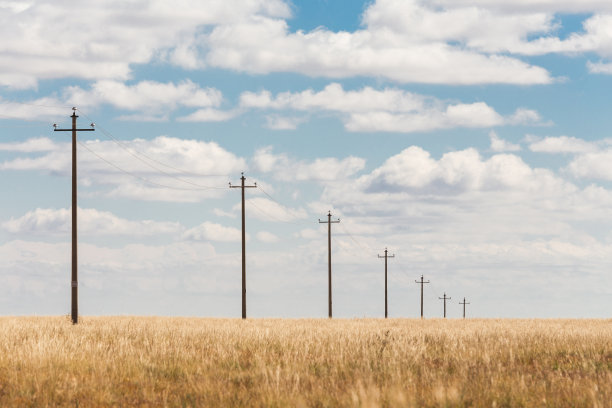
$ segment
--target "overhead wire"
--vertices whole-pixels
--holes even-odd
[[[171,186],[153,181],[124,169],[112,162],[106,159],[88,147],[85,143],[78,141],[77,143],[99,159],[118,170],[124,173],[140,180],[151,185],[175,190],[186,191],[199,191],[208,190],[211,188],[184,188]]]
[[[285,208],[288,212],[293,214],[293,216],[297,219],[302,219],[301,214],[298,214],[298,212],[292,208],[283,204],[276,199],[271,195],[265,191],[261,185],[258,185],[258,189],[271,200],[283,208]],[[279,220],[279,221],[296,225],[311,225],[310,223],[302,222],[298,222],[287,220]]]
[[[209,177],[229,177],[229,174],[203,174],[185,170],[163,162],[152,157],[131,147],[129,147],[124,143],[112,135],[113,134],[98,124],[97,126],[104,135],[131,155],[148,166],[171,177],[177,178],[177,177],[166,172],[156,167],[142,159],[143,157],[166,168],[174,170],[188,176]],[[95,120],[81,110],[78,109],[85,117],[95,123]],[[178,178],[179,180],[190,183],[191,182]],[[214,187],[218,189],[223,187]]]

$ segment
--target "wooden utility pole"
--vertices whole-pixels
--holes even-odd
[[[328,221],[321,221],[319,218],[319,223],[328,223],[328,317],[332,319],[332,284],[331,251],[331,223],[339,223],[340,219],[332,221],[331,218],[331,210],[328,213]]]
[[[471,304],[468,302],[466,302],[465,296],[463,299],[463,302],[459,302],[459,304],[463,305],[463,316],[464,320],[465,318],[466,312],[465,314],[466,309],[465,305],[467,304]]]
[[[439,299],[444,301],[444,318],[446,318],[446,300],[450,300],[452,298],[446,296],[446,293],[444,293],[443,297],[439,297]]]
[[[384,258],[385,260],[385,312],[385,318],[389,317],[388,316],[388,306],[387,287],[387,280],[388,282],[387,275],[387,259],[389,258],[393,258],[395,257],[394,253],[393,255],[388,255],[388,252],[387,247],[384,252],[384,256],[378,255],[378,258]]]
[[[429,281],[424,281],[423,275],[421,275],[421,279],[422,280],[418,281],[415,280],[416,283],[420,283],[421,285],[421,298],[420,309],[421,319],[423,319],[423,290],[424,284],[427,284],[431,282]]]
[[[59,129],[54,123],[54,131],[72,131],[72,246],[71,269],[71,316],[73,325],[78,323],[78,268],[77,245],[77,131],[94,131],[94,123],[91,124],[91,128],[85,129],[77,129],[77,121],[76,108],[73,106],[72,123],[71,129]]]
[[[242,319],[246,319],[246,255],[245,236],[246,238],[245,229],[245,188],[256,188],[257,184],[255,182],[253,186],[246,186],[245,183],[246,178],[244,177],[244,173],[241,173],[241,186],[233,186],[229,182],[229,188],[241,188],[242,194],[242,198],[241,202],[242,206]]]

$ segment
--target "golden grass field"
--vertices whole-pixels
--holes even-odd
[[[278,407],[293,406],[318,407],[338,406],[385,407],[612,407],[612,320],[468,320],[358,319],[347,320],[309,319],[292,320],[276,319],[218,319],[131,317],[85,317],[74,327],[66,317],[1,317],[0,322],[0,407],[42,406],[200,406],[221,407],[244,406]]]

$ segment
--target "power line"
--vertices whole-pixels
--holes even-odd
[[[229,177],[229,174],[201,174],[179,168],[163,162],[152,157],[138,150],[128,146],[114,136],[107,130],[98,124],[99,130],[112,141],[140,161],[153,168],[171,177],[177,177],[172,175],[171,175],[147,162],[138,156],[141,156],[164,167],[177,171],[185,175],[203,177]],[[94,120],[85,114],[84,115],[93,121]],[[180,178],[178,179],[184,182],[188,182]],[[223,187],[214,187],[218,189]]]
[[[268,193],[259,185],[259,190],[271,200],[277,204],[278,205],[285,209],[290,213],[293,213],[293,216],[298,219],[302,218],[300,214],[289,206],[283,204],[276,199]],[[276,217],[272,217],[274,218],[281,222],[290,223],[290,224],[299,225],[303,226],[310,225],[310,223],[302,222],[296,222],[288,220],[281,220]]]
[[[209,188],[184,188],[171,186],[161,183],[155,182],[124,169],[112,162],[106,159],[91,149],[85,144],[79,141],[78,144],[87,150],[99,159],[104,162],[113,167],[121,172],[138,179],[146,183],[154,186],[159,187],[182,191],[203,191],[213,189],[213,187]],[[218,189],[216,186],[214,189]]]

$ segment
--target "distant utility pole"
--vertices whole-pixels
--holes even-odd
[[[71,316],[73,324],[78,324],[78,279],[77,234],[77,145],[77,131],[94,131],[94,123],[91,123],[91,128],[85,129],[77,129],[77,117],[76,112],[77,108],[73,107],[72,122],[72,128],[68,129],[59,129],[55,123],[53,126],[55,131],[72,131],[72,237],[71,278]]]
[[[246,319],[246,257],[245,234],[245,188],[256,188],[257,186],[255,182],[253,186],[246,186],[245,183],[246,178],[244,177],[244,173],[241,173],[241,186],[232,186],[231,181],[229,184],[229,188],[241,188],[242,192],[242,198],[241,202],[242,206],[242,319]]]
[[[450,300],[452,298],[446,296],[446,293],[444,293],[443,297],[439,297],[439,299],[444,301],[444,318],[446,318],[446,300]]]
[[[429,281],[424,281],[423,276],[424,275],[421,275],[421,279],[422,280],[418,281],[415,280],[416,283],[420,283],[421,285],[421,306],[420,311],[421,315],[421,319],[423,319],[423,290],[424,284],[427,284],[431,282]]]
[[[466,315],[465,311],[466,311],[465,305],[467,304],[471,304],[468,302],[466,302],[465,296],[463,299],[463,302],[459,302],[459,304],[463,305],[463,317],[465,320],[465,315]]]
[[[385,260],[385,318],[389,317],[388,316],[388,307],[387,288],[387,259],[389,258],[393,258],[396,256],[394,255],[388,255],[388,252],[387,247],[384,252],[384,256],[378,255],[378,258],[384,258]]]
[[[340,219],[332,221],[331,218],[331,210],[328,213],[328,221],[321,221],[319,218],[319,223],[328,223],[328,317],[332,319],[332,277],[331,270],[332,272],[331,263],[331,223],[339,223]]]

